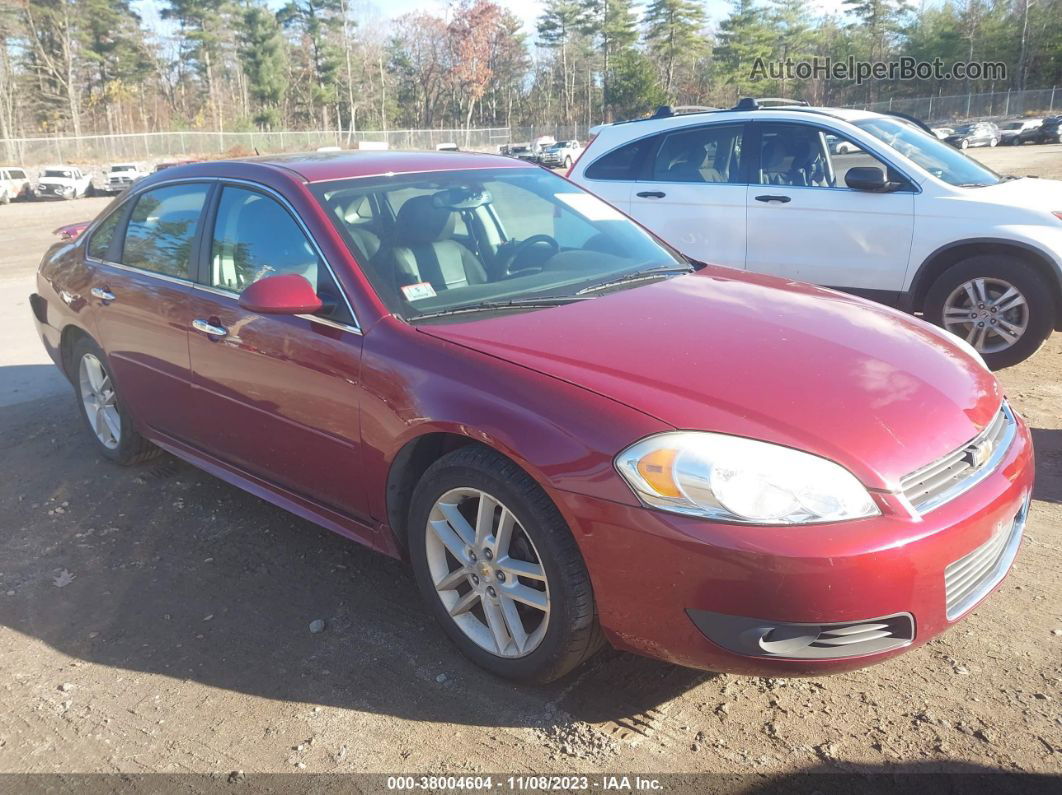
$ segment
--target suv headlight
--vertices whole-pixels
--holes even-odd
[[[770,443],[716,433],[679,431],[658,434],[632,445],[616,456],[616,468],[645,504],[662,510],[730,522],[784,525],[842,521],[880,515],[880,511],[866,488],[849,471],[824,458]]]

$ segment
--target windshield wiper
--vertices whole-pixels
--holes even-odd
[[[486,311],[527,308],[542,308],[553,307],[591,299],[591,296],[582,297],[575,295],[568,296],[532,297],[514,299],[503,301],[486,301],[479,303],[430,313],[422,314],[409,318],[410,322],[433,318]]]
[[[589,286],[578,291],[575,296],[582,295],[635,281],[662,278],[670,274],[682,274],[689,273],[696,269],[691,266],[667,265],[644,269],[626,274],[613,280],[598,284]]]

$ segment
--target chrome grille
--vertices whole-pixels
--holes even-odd
[[[992,422],[979,434],[965,445],[940,459],[905,476],[900,481],[901,492],[918,514],[927,513],[961,494],[978,483],[996,469],[1012,442],[1016,432],[1016,421],[1008,405],[1004,403]]]
[[[1015,557],[1019,546],[1029,506],[1029,500],[1027,496],[1018,512],[1010,522],[1002,522],[989,540],[971,552],[947,566],[944,573],[945,581],[946,615],[949,621],[954,621],[974,606],[1003,579]]]

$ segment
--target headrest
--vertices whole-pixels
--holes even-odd
[[[409,246],[435,242],[451,238],[456,222],[452,208],[434,206],[432,195],[416,196],[406,201],[401,208],[396,219],[397,233],[400,245]]]

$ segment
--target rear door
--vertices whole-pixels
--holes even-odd
[[[98,226],[86,243],[86,262],[91,274],[90,300],[96,306],[97,331],[121,393],[138,423],[179,439],[188,436],[190,391],[189,378],[188,331],[192,318],[189,302],[201,216],[213,186],[209,181],[165,185],[145,192],[116,210]]]
[[[203,242],[202,263],[189,321],[197,326],[189,338],[193,387],[192,402],[197,418],[193,442],[216,457],[252,475],[347,515],[363,519],[367,513],[360,474],[359,377],[362,340],[355,318],[330,269],[309,234],[278,194],[242,183],[223,185],[211,211],[210,231]],[[327,308],[316,316],[263,315],[243,309],[238,302],[240,292],[254,281],[278,273],[297,273],[312,283]]]
[[[849,290],[888,301],[903,288],[913,232],[914,185],[889,165],[843,135],[811,123],[793,122],[756,122],[750,142],[757,155],[748,196],[747,270]],[[896,192],[876,193],[849,189],[844,176],[853,167],[879,167],[906,186]],[[832,155],[825,139],[828,134],[848,142],[854,151]]]
[[[744,268],[746,255],[746,180],[744,176],[743,148],[745,124],[738,122],[685,127],[657,136],[647,154],[645,164],[630,192],[630,215],[683,253],[697,260],[737,268]]]

